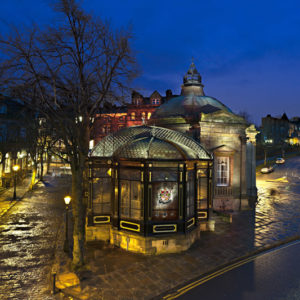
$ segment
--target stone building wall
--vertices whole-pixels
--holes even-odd
[[[246,163],[247,159],[246,146],[246,134],[245,130],[247,126],[246,122],[242,118],[231,113],[219,112],[206,115],[203,114],[199,123],[200,125],[200,143],[214,154],[214,172],[213,205],[213,209],[225,211],[230,210],[234,211],[247,208],[248,206],[247,183],[247,174]],[[229,157],[229,184],[226,186],[218,186],[217,181],[217,163],[218,157]]]

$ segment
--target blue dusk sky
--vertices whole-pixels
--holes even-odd
[[[136,54],[142,73],[132,86],[147,97],[156,89],[164,96],[166,89],[172,89],[174,94],[180,93],[180,85],[193,57],[197,68],[201,75],[205,93],[218,99],[235,112],[246,111],[255,123],[260,124],[261,117],[269,113],[277,117],[285,112],[289,117],[300,116],[300,1],[254,0],[250,1],[230,0],[223,1],[177,0],[116,0],[112,1],[86,0],[81,3],[88,12],[109,20],[116,28],[131,24],[134,35],[132,46]],[[48,0],[1,0],[0,21],[2,32],[6,30],[7,24],[12,23],[18,27],[34,22],[44,26],[55,21]]]

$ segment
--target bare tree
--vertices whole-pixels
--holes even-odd
[[[136,75],[135,62],[129,44],[131,37],[130,32],[125,30],[114,31],[109,24],[93,17],[84,12],[77,4],[75,0],[59,0],[54,9],[63,16],[60,22],[41,32],[36,26],[27,34],[16,31],[7,38],[2,38],[1,43],[3,52],[7,59],[2,64],[3,85],[26,103],[38,109],[43,115],[55,128],[57,136],[63,140],[66,152],[70,161],[72,174],[72,202],[74,222],[73,239],[73,266],[77,268],[84,264],[84,241],[85,213],[83,187],[86,160],[88,156],[90,135],[94,116],[106,100],[113,102],[123,96],[130,80]]]
[[[244,118],[249,124],[252,123],[251,117],[249,113],[246,111],[241,111],[236,115],[238,115]]]

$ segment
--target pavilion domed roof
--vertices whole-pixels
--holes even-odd
[[[183,82],[181,94],[182,95],[172,98],[158,108],[152,115],[149,124],[153,124],[157,125],[161,124],[165,124],[166,119],[170,118],[172,119],[171,123],[174,122],[174,118],[178,118],[178,122],[181,123],[183,121],[189,123],[189,120],[193,119],[194,120],[199,121],[200,113],[206,113],[204,114],[212,113],[216,111],[221,110],[232,113],[232,111],[225,105],[214,97],[207,96],[204,94],[202,80],[201,76],[197,70],[194,63],[192,63],[189,68],[186,74],[183,78]]]
[[[186,95],[182,95],[171,99],[166,103],[160,106],[153,114],[151,119],[165,118],[172,117],[180,117],[178,116],[187,117],[191,117],[194,115],[199,115],[201,112],[206,113],[211,113],[219,110],[223,110],[228,112],[232,112],[228,107],[215,98],[203,95],[188,94]]]
[[[170,129],[152,126],[132,126],[134,127],[125,128],[115,133],[109,135],[102,139],[93,149],[90,155],[92,157],[109,157],[119,159],[133,159],[140,160],[144,159],[157,160],[183,160],[206,159],[211,159],[211,154],[200,144],[188,136],[184,134]]]

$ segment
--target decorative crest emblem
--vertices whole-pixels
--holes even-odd
[[[170,202],[171,202],[172,198],[171,200],[171,191],[169,189],[165,188],[160,190],[160,194],[159,203],[166,204]]]

